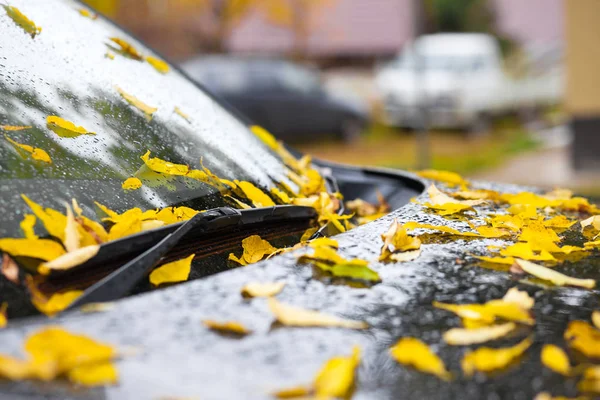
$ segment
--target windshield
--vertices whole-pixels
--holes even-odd
[[[279,182],[295,187],[286,177],[286,170],[280,159],[254,136],[245,125],[177,71],[165,65],[157,55],[107,21],[81,10],[83,5],[74,1],[12,0],[10,5],[17,8],[42,31],[31,32],[30,25],[20,26],[4,6],[0,11],[0,237],[20,236],[19,223],[28,209],[21,194],[46,207],[64,209],[64,203],[75,197],[88,215],[94,215],[93,200],[119,212],[134,207],[146,209],[176,205],[184,205],[199,210],[228,205],[218,188],[186,177],[158,174],[147,168],[140,157],[150,151],[150,156],[200,169],[204,166],[222,179],[245,180],[268,190]],[[128,177],[138,177],[144,185],[137,190],[124,190],[121,185]],[[63,129],[62,120],[72,123],[84,130]],[[47,117],[60,118],[58,127]]]

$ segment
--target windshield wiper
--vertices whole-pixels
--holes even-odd
[[[197,214],[189,220],[178,225],[174,224],[158,231],[163,233],[161,238],[147,246],[148,241],[139,241],[139,239],[154,238],[157,232],[150,232],[116,242],[107,244],[102,258],[93,262],[95,264],[105,262],[109,255],[113,259],[124,256],[117,253],[120,248],[122,253],[129,254],[134,250],[138,255],[134,258],[85,290],[66,310],[70,310],[92,302],[105,302],[119,299],[127,295],[161,260],[171,250],[186,236],[218,231],[243,225],[254,225],[273,221],[282,222],[302,219],[307,220],[317,217],[316,211],[312,207],[296,206],[274,206],[276,207],[242,210],[225,207],[213,209]],[[139,255],[140,249],[131,248],[136,245],[146,245]]]

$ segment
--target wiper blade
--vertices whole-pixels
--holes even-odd
[[[85,290],[82,296],[78,297],[66,310],[70,310],[92,302],[103,302],[115,300],[125,296],[160,262],[162,258],[180,242],[182,238],[191,233],[195,234],[221,230],[246,224],[251,225],[274,221],[286,221],[300,219],[313,219],[317,214],[313,208],[300,206],[274,206],[276,207],[243,210],[239,210],[227,207],[213,209],[197,214],[189,220],[182,223],[178,226],[174,224],[170,226],[171,231],[149,247],[144,248],[143,252]],[[120,247],[130,251],[135,242],[126,246],[123,242]],[[113,259],[120,255],[112,253]]]

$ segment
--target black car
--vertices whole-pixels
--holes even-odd
[[[600,256],[599,220],[586,218],[600,209],[566,191],[526,193],[523,187],[467,181],[450,172],[420,172],[420,177],[396,170],[335,165],[297,155],[260,129],[252,128],[139,41],[74,0],[13,0],[0,10],[0,327],[0,399],[271,399],[275,398],[432,399],[532,399],[542,392],[571,397],[598,392],[597,366],[600,346],[599,300]],[[535,266],[512,261],[501,254],[512,248],[512,257],[536,260]],[[353,228],[345,224],[354,212],[365,219],[363,225]],[[434,180],[442,192],[426,188],[424,178]],[[447,339],[458,328],[459,343]]]
[[[324,135],[334,135],[345,141],[352,141],[360,135],[369,120],[367,108],[360,100],[332,93],[324,88],[317,72],[304,66],[281,60],[250,58],[207,56],[202,56],[182,64],[182,68],[194,79],[234,107],[251,121],[264,127],[280,138],[289,141],[309,141]]]

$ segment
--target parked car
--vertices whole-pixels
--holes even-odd
[[[561,271],[584,279],[567,281],[590,288],[590,280],[599,278],[600,257],[594,247],[581,254],[581,224],[566,229],[564,214],[575,221],[600,210],[562,190],[549,195],[515,194],[523,188],[467,181],[454,174],[430,171],[420,176],[443,179],[440,187],[451,195],[458,185],[464,198],[491,197],[457,205],[465,213],[453,219],[425,210],[437,207],[446,212],[447,195],[424,192],[425,180],[399,170],[353,167],[296,157],[259,128],[249,126],[185,75],[121,29],[72,0],[13,0],[0,9],[0,300],[0,398],[13,399],[156,399],[160,398],[267,399],[287,395],[368,399],[532,399],[542,391],[576,397],[575,372],[594,366],[579,350],[597,352],[597,330],[589,324],[563,338],[564,328],[577,319],[580,327],[600,305],[598,290],[550,285],[548,279],[559,281]],[[556,244],[558,233],[543,236],[542,221],[568,231],[565,259],[542,279],[528,279],[505,264],[485,269],[478,258],[516,242],[518,248],[535,239],[538,245]],[[297,242],[328,234],[329,221],[346,222],[339,199],[373,202],[378,219],[320,242],[324,259],[310,266],[302,256],[312,255],[317,242],[297,247]],[[411,251],[412,260],[381,261],[382,237],[393,223],[421,225],[398,230],[401,238],[392,245]],[[482,334],[504,350],[498,353],[485,345],[449,345],[445,340],[448,330],[470,322],[468,337],[482,342]],[[506,195],[536,228],[516,236],[523,218],[492,198]],[[550,348],[550,362],[539,352],[546,343],[576,347],[577,368],[556,348]],[[269,293],[247,295],[243,288],[271,283]],[[457,316],[448,311],[455,306],[435,303],[474,303]],[[477,233],[489,217],[499,218],[500,227],[484,226],[486,237]],[[165,287],[152,283],[156,270],[171,265],[161,276]],[[484,371],[473,371],[460,364],[467,356]],[[193,257],[187,270],[169,262]],[[244,246],[249,255],[246,266],[236,264]],[[522,251],[527,256],[549,259],[547,252]],[[570,207],[569,213],[547,204],[558,201]],[[256,235],[282,250],[275,255]],[[405,338],[405,351],[394,345]],[[499,300],[512,288],[510,300]],[[511,333],[498,338],[498,328]],[[370,209],[358,201],[357,210]],[[303,176],[290,172],[309,169]]]
[[[443,34],[423,35],[406,47],[397,58],[378,71],[376,83],[385,105],[385,115],[387,124],[410,127],[420,123],[419,119],[425,104],[427,112],[428,124],[433,127],[469,129],[474,132],[481,132],[488,129],[491,121],[498,116],[514,112],[531,112],[560,102],[562,94],[562,68],[558,60],[539,68],[523,69],[516,74],[519,78],[506,74],[497,39],[487,34]],[[531,51],[525,55],[542,59],[544,55]]]
[[[209,56],[201,56],[183,64],[182,68],[194,79],[235,108],[249,120],[264,127],[280,138],[289,141],[308,141],[327,135],[334,135],[345,141],[355,140],[363,131],[369,120],[368,110],[365,104],[356,99],[325,89],[321,82],[318,72],[309,68],[283,60],[269,59]]]

